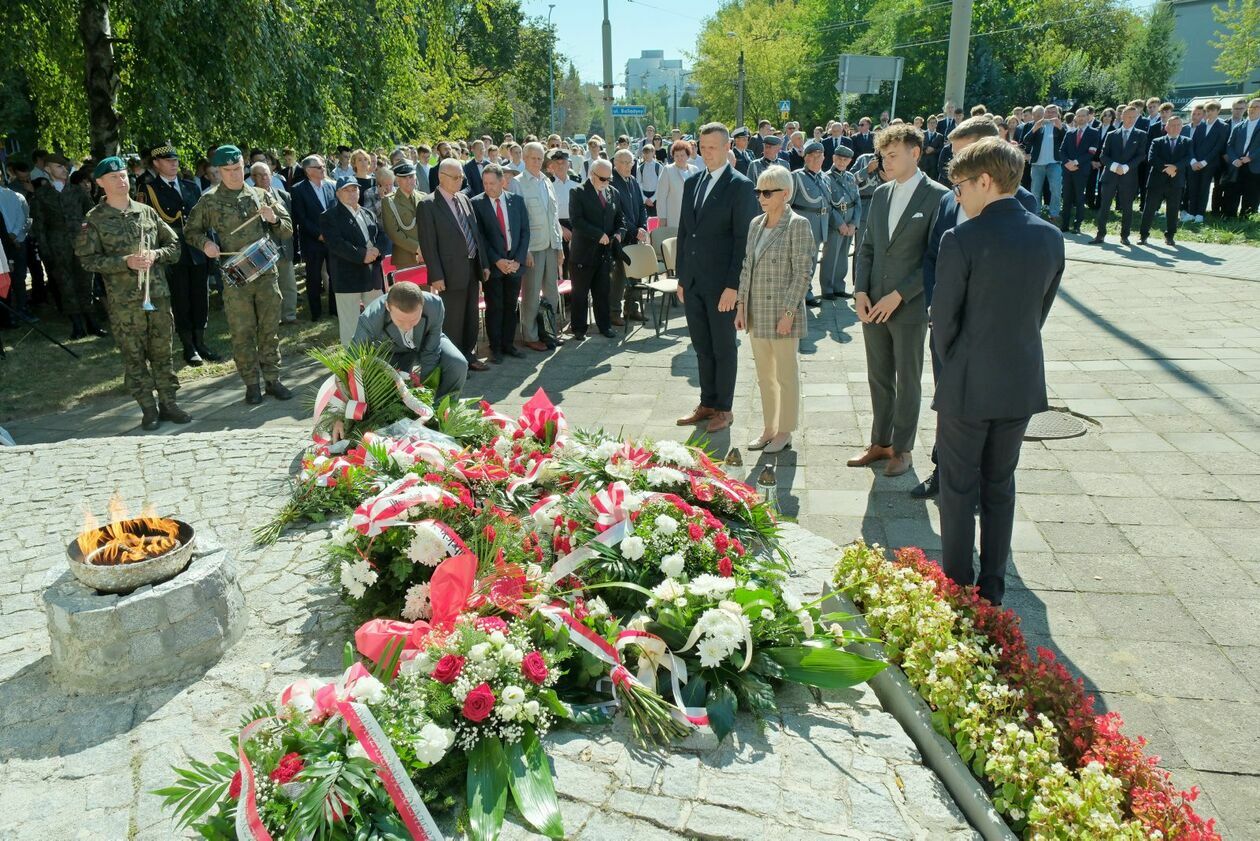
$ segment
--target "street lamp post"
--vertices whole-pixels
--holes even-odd
[[[555,3],[549,4],[548,23],[548,27],[550,36],[549,45],[549,112],[550,134],[556,133],[555,118],[554,91],[554,50],[555,32],[551,28],[551,16],[555,7]]]

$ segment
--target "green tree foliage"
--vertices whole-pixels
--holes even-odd
[[[1213,12],[1216,22],[1224,26],[1226,31],[1216,31],[1217,39],[1210,44],[1220,51],[1214,66],[1231,81],[1243,85],[1256,79],[1255,75],[1260,67],[1260,0],[1229,0],[1228,6],[1213,6]]]
[[[1175,17],[1171,4],[1164,0],[1154,6],[1148,16],[1131,23],[1129,36],[1124,41],[1128,46],[1116,71],[1128,97],[1163,96],[1169,92],[1185,51],[1185,43],[1174,37]]]

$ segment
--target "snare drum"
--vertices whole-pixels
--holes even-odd
[[[244,248],[237,254],[223,262],[221,268],[225,282],[231,286],[244,286],[275,266],[279,259],[279,249],[269,237],[264,237]]]

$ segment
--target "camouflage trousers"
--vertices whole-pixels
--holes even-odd
[[[258,385],[260,372],[264,382],[276,380],[280,374],[279,329],[282,301],[276,272],[272,270],[242,286],[225,285],[223,292],[226,315],[231,336],[233,358],[238,372],[246,386]]]
[[[163,403],[172,403],[180,384],[175,373],[172,352],[173,319],[168,298],[153,299],[156,311],[146,312],[140,303],[135,301],[118,301],[111,297],[108,303],[108,312],[112,335],[121,351],[124,373],[124,383],[129,393],[144,408],[154,407],[154,390]]]
[[[83,269],[73,251],[72,242],[68,239],[58,239],[50,242],[45,246],[42,242],[40,251],[50,272],[57,281],[63,312],[66,316],[93,315],[92,294],[92,275]]]

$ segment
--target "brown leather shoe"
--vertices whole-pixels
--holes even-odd
[[[862,453],[852,458],[847,461],[847,466],[854,467],[864,467],[881,460],[893,458],[894,453],[891,447],[872,444]]]
[[[733,422],[733,413],[729,412],[717,411],[710,420],[707,426],[707,431],[711,433],[719,431],[730,427]]]
[[[527,341],[523,343],[525,347],[538,352],[545,352],[549,350],[547,346],[541,342],[537,341]]]
[[[621,327],[625,326],[625,320],[619,316],[613,316],[609,319],[612,326]]]
[[[885,468],[885,476],[890,477],[900,476],[908,471],[912,464],[912,455],[909,451],[904,453],[895,453],[889,460]]]
[[[696,407],[690,415],[681,417],[676,420],[676,424],[680,426],[693,425],[705,420],[712,418],[716,414],[715,410],[701,405]]]
[[[488,366],[478,358],[475,357],[469,360],[468,365],[469,369],[473,371],[484,371],[488,370]]]

